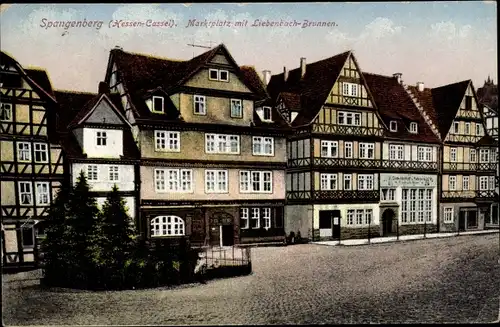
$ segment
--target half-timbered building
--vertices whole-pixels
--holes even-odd
[[[2,262],[4,266],[17,266],[34,265],[37,261],[37,250],[38,238],[44,235],[43,222],[52,201],[64,178],[63,159],[55,130],[56,102],[49,79],[45,71],[37,69],[25,69],[15,59],[1,51],[0,64],[0,88],[1,92],[0,107],[0,208],[2,231]]]
[[[442,151],[440,189],[440,216],[439,227],[440,231],[449,231],[483,229],[492,215],[492,204],[496,201],[495,192],[495,175],[498,159],[496,155],[496,142],[485,130],[485,124],[483,115],[479,107],[472,81],[467,80],[460,82],[430,89],[424,88],[422,84],[417,86],[404,86],[414,99],[423,109],[438,128],[442,142]]]
[[[403,87],[402,74],[398,73],[391,76],[363,73],[384,123],[390,128],[385,130],[381,158],[379,187],[380,185],[380,202],[379,207],[380,213],[381,235],[386,236],[394,234],[420,234],[437,231],[438,211],[439,206],[438,201],[439,192],[438,185],[440,138],[437,128],[423,111],[418,109],[410,96]]]
[[[119,95],[140,153],[140,229],[144,237],[189,238],[192,244],[222,246],[240,243],[284,241],[283,214],[285,195],[286,141],[282,119],[266,105],[266,90],[255,71],[252,67],[238,66],[225,46],[222,44],[190,60],[171,60],[126,52],[119,48],[113,49],[110,54],[106,76],[111,92]]]
[[[98,94],[63,91],[55,91],[55,96],[58,102],[59,119],[57,126],[66,160],[68,179],[73,186],[83,170],[92,194],[96,198],[98,206],[102,207],[107,195],[115,185],[125,201],[129,216],[133,219],[137,218],[139,187],[138,150],[132,136],[130,123],[125,117],[120,98],[117,94],[110,94],[106,83],[100,82]]]
[[[293,134],[289,138],[287,144],[288,161],[287,180],[286,232],[301,233],[301,236],[312,240],[363,237],[370,233],[378,234],[380,213],[378,204],[380,199],[379,186],[379,172],[381,168],[383,139],[385,125],[381,118],[365,79],[351,51],[306,65],[306,58],[301,58],[300,67],[289,71],[285,68],[283,73],[272,76],[267,88],[277,110],[293,129]]]

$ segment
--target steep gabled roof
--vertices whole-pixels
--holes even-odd
[[[391,120],[397,121],[398,128],[396,132],[392,132],[388,131],[388,136],[407,140],[434,143],[439,143],[439,140],[424,119],[408,94],[395,77],[368,73],[363,72],[367,85],[371,92],[380,114],[385,123],[389,126]],[[408,127],[409,122],[416,122],[418,125],[418,134],[409,133]]]
[[[34,90],[39,92],[41,96],[53,102],[57,102],[56,101],[52,92],[52,87],[49,78],[44,70],[34,69],[25,69],[13,58],[6,53],[0,50],[0,62],[3,64],[10,64],[14,66],[19,73]]]
[[[310,123],[320,110],[339,75],[347,59],[351,53],[351,50],[338,55],[312,63],[306,65],[306,71],[303,79],[301,76],[301,67],[289,71],[287,81],[284,80],[284,73],[278,74],[272,76],[266,89],[275,103],[280,93],[284,92],[296,94],[300,99],[300,113],[292,124],[296,126]],[[295,96],[294,107],[296,107],[299,102]]]
[[[488,108],[496,113],[498,113],[498,85],[492,83],[492,82],[487,84],[486,84],[482,87],[477,90],[477,96],[480,104],[483,105],[488,106]]]
[[[89,117],[95,110],[98,104],[103,101],[107,101],[111,106],[111,108],[116,114],[123,123],[129,125],[129,123],[124,115],[124,111],[122,107],[121,102],[113,101],[112,102],[111,97],[116,98],[114,99],[119,100],[119,94],[107,94],[103,93],[96,95],[86,103],[69,124],[67,128],[72,128],[84,123],[85,119]]]
[[[87,158],[83,152],[71,130],[71,126],[70,122],[78,121],[82,118],[89,114],[91,109],[97,104],[98,100],[102,98],[103,94],[66,91],[60,91],[56,90],[55,93],[59,106],[58,111],[59,116],[58,131],[61,135],[61,144],[66,154],[73,158]],[[130,129],[128,128],[123,130],[123,159],[137,159],[140,155]],[[120,115],[124,116],[124,113],[119,94],[106,94],[112,104],[118,111]]]
[[[223,52],[236,69],[235,75],[253,91],[259,94],[261,87],[254,81],[248,79],[246,69],[240,69],[223,43],[212,49],[203,53],[198,56],[186,61],[157,58],[148,55],[131,53],[118,49],[111,50],[110,59],[110,64],[115,63],[118,69],[119,77],[124,84],[130,95],[132,104],[135,110],[135,114],[142,118],[154,116],[143,104],[145,94],[154,89],[161,88],[165,93],[170,94],[178,87],[182,86],[186,82],[201,69],[218,53]],[[155,117],[166,119],[166,117]]]

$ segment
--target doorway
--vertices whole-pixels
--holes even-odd
[[[393,222],[395,218],[395,214],[393,210],[391,209],[386,209],[383,214],[382,217],[382,229],[383,227],[382,234],[384,236],[389,236],[393,234],[394,233],[393,228]]]
[[[340,214],[340,210],[321,210],[319,213],[319,221],[320,237],[330,237],[335,240],[340,239],[340,226],[341,228],[340,221],[341,216]]]
[[[221,232],[220,233],[220,238],[221,246],[230,246],[234,245],[234,230],[233,225],[221,225],[220,228]]]

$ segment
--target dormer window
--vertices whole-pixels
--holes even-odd
[[[159,96],[153,96],[152,106],[152,111],[155,112],[160,113],[164,113],[164,98]]]
[[[266,121],[270,121],[272,120],[271,111],[271,107],[263,107],[263,119],[261,120]]]
[[[107,132],[103,131],[100,131],[96,132],[97,136],[96,138],[96,142],[97,146],[106,146],[107,142]]]
[[[390,131],[393,132],[397,132],[397,122],[395,121],[390,121]]]
[[[418,132],[418,127],[416,122],[411,122],[410,125],[410,133],[417,134]]]
[[[229,72],[226,70],[213,69],[209,69],[209,80],[218,81],[229,82]]]

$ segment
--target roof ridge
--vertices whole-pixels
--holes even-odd
[[[431,88],[431,90],[441,89],[442,88],[456,85],[468,82],[472,82],[472,80],[470,79],[466,79],[468,80],[463,80],[461,81],[448,84],[436,87],[435,88]]]
[[[193,59],[186,60],[180,59],[176,59],[164,57],[162,57],[150,54],[141,53],[137,52],[133,52],[121,50],[124,54],[135,56],[137,56],[146,57],[150,59],[154,59],[166,61],[181,62],[187,62],[191,60]]]
[[[320,63],[322,63],[328,60],[330,60],[336,57],[339,57],[348,53],[351,53],[352,51],[353,50],[348,50],[336,55],[322,59],[309,63],[306,64],[306,73],[307,71],[307,67],[310,65],[314,65]],[[296,71],[301,69],[301,67],[300,66],[287,71],[289,74],[293,71]],[[271,76],[279,76],[284,74],[284,72],[281,72],[281,73],[274,75]]]
[[[98,93],[82,91],[65,90],[63,89],[53,89],[53,92],[66,93],[74,94],[91,95],[98,95]]]

